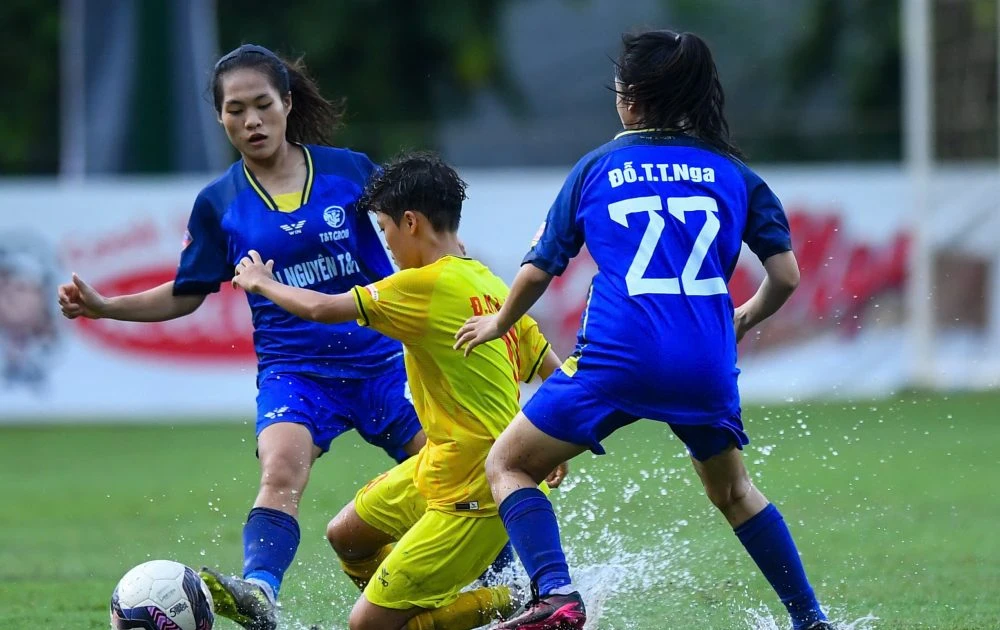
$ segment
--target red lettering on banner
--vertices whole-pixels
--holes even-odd
[[[89,239],[83,240],[78,236],[68,237],[61,247],[66,262],[71,266],[80,261],[91,262],[108,256],[117,255],[134,250],[139,250],[154,246],[158,243],[160,237],[156,223],[152,220],[146,220],[134,224],[119,232],[108,232]]]
[[[802,278],[800,287],[784,307],[761,326],[759,335],[752,334],[741,345],[741,354],[833,330],[852,335],[862,327],[879,297],[902,291],[906,280],[910,241],[910,235],[900,230],[887,241],[876,244],[858,242],[846,235],[842,227],[842,213],[831,207],[819,212],[806,210],[800,206],[789,206],[788,213],[794,247]],[[554,278],[547,293],[543,313],[544,328],[560,354],[566,354],[573,346],[587,299],[587,287],[596,270],[596,265],[584,248],[562,276]],[[740,260],[728,284],[734,305],[742,304],[756,292],[763,278],[763,269],[751,253]]]
[[[255,355],[252,338],[252,324],[245,297],[224,282],[219,293],[210,295],[198,310],[188,316],[167,322],[145,323],[120,322],[102,319],[98,320],[78,319],[81,333],[101,346],[139,357],[154,357],[197,362],[253,364]],[[97,290],[106,295],[117,295],[138,292],[173,280],[176,272],[173,267],[147,269],[94,284]]]

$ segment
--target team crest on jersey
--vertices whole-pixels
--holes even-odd
[[[302,220],[300,221],[288,224],[280,224],[281,229],[290,235],[297,235],[302,233],[304,225],[306,221]]]
[[[340,228],[344,223],[346,219],[346,213],[343,207],[337,206],[330,206],[325,209],[323,213],[323,217],[326,222],[331,228],[336,229]]]
[[[182,241],[182,248],[181,246],[182,251],[188,247],[193,241],[193,238],[189,230],[185,230],[184,235]]]

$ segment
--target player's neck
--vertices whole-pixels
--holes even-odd
[[[282,174],[293,165],[294,161],[290,159],[290,153],[291,143],[285,140],[275,152],[266,158],[257,160],[243,156],[244,162],[257,179],[273,178]]]
[[[429,265],[446,256],[464,257],[465,256],[463,247],[456,233],[436,233],[428,236],[422,245],[420,253],[421,262],[422,266]]]

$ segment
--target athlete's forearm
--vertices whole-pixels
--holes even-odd
[[[185,316],[195,311],[202,303],[206,296],[202,295],[174,295],[173,290],[174,282],[170,281],[148,290],[139,293],[108,298],[100,310],[100,315],[106,318],[124,321],[147,322],[161,322]]]
[[[262,282],[254,291],[270,300],[283,309],[303,319],[324,323],[338,323],[350,321],[358,318],[358,312],[353,296],[349,293],[330,295],[307,289],[288,286],[271,279]]]
[[[554,277],[530,263],[522,266],[515,278],[508,296],[498,314],[498,328],[503,331],[509,330],[520,318],[524,316],[543,294]]]
[[[769,317],[779,310],[790,297],[798,285],[799,281],[799,272],[797,262],[793,253],[789,251],[769,257],[764,263],[767,275],[756,293],[751,299],[748,306],[749,327],[755,326]]]

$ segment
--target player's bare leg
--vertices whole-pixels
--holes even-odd
[[[213,595],[218,613],[235,621],[248,630],[271,630],[276,627],[275,603],[277,586],[294,555],[299,536],[297,520],[299,504],[313,464],[321,451],[313,444],[312,435],[304,425],[285,422],[267,426],[258,437],[258,453],[261,469],[260,488],[244,533],[246,551],[244,579],[226,576],[206,568],[201,574]],[[262,530],[280,533],[282,540],[259,535]]]
[[[692,460],[709,498],[725,517],[736,534],[792,615],[794,627],[809,630],[832,630],[835,626],[828,622],[821,611],[809,584],[793,541],[779,512],[753,484],[745,467],[741,451],[734,446],[704,461]]]
[[[511,540],[532,580],[535,597],[509,619],[496,627],[501,629],[528,628],[542,630],[548,628],[582,628],[587,616],[582,599],[571,583],[558,535],[558,528],[550,502],[536,487],[559,465],[588,449],[583,446],[562,441],[545,434],[534,425],[520,412],[494,444],[487,459],[486,472],[493,493]]]
[[[321,451],[313,442],[311,432],[303,425],[285,422],[267,426],[258,437],[258,456],[260,461],[261,475],[260,488],[253,507],[273,508],[297,518],[302,494],[307,484],[312,466]]]
[[[753,484],[745,467],[741,451],[735,447],[731,448],[701,463],[692,457],[692,463],[702,482],[709,499],[722,513],[733,528],[737,527],[762,511],[768,504],[768,500]]]
[[[421,613],[425,609],[413,608],[400,610],[387,608],[370,603],[363,594],[357,601],[350,614],[349,625],[349,630],[401,630],[407,627],[408,622],[414,617]]]
[[[536,487],[561,464],[586,451],[586,447],[562,441],[547,435],[532,424],[523,413],[519,413],[499,437],[491,449],[486,462],[486,472],[494,498],[498,505],[517,489]]]
[[[358,514],[353,500],[336,515],[327,526],[326,537],[334,551],[340,560],[343,571],[362,590],[390,551],[395,540],[393,536],[366,523]]]

